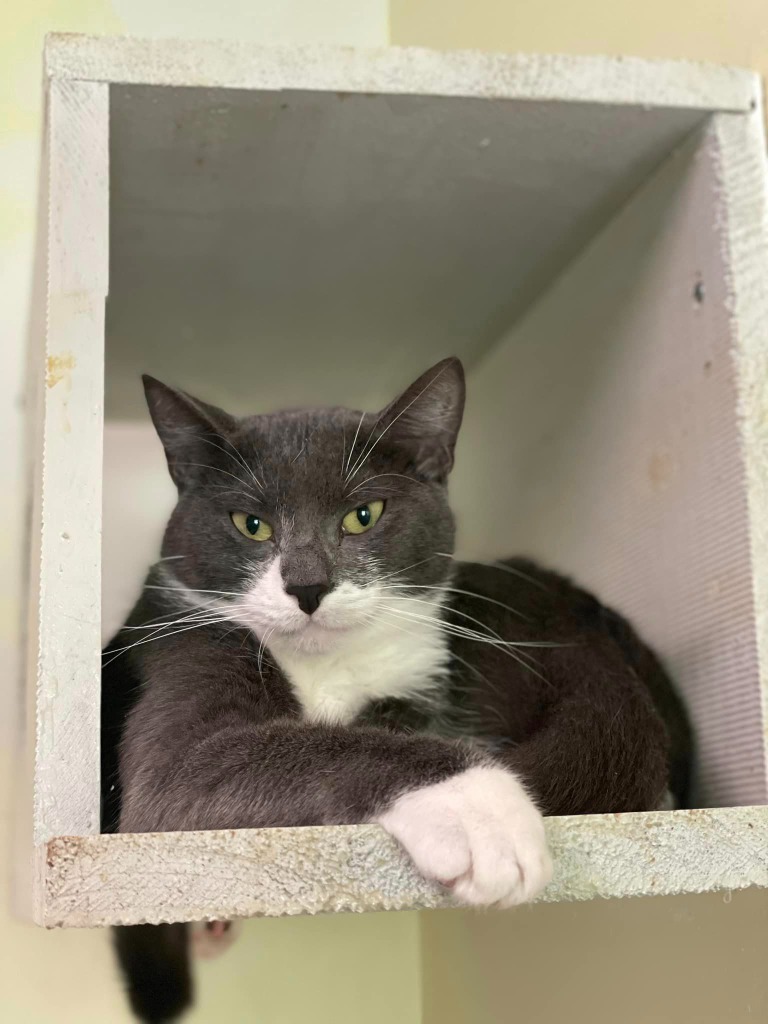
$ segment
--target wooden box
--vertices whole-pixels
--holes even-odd
[[[247,45],[55,36],[46,47],[47,121],[44,196],[36,310],[47,308],[47,324],[32,336],[34,463],[28,722],[34,794],[29,830],[35,918],[45,925],[82,925],[444,905],[442,894],[418,877],[392,841],[376,826],[114,836],[99,835],[99,679],[101,643],[134,600],[174,496],[144,408],[138,375],[145,370],[235,411],[252,412],[305,403],[376,408],[438,357],[458,353],[468,369],[469,402],[453,486],[462,555],[478,558],[525,552],[571,573],[630,616],[664,657],[685,695],[699,736],[695,811],[549,819],[557,872],[544,900],[687,892],[768,884],[768,791],[765,742],[768,643],[768,229],[760,83],[752,73],[695,65],[624,60],[313,48],[263,49]]]

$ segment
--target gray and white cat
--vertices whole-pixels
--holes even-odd
[[[103,679],[103,822],[105,830],[152,831],[378,822],[401,843],[422,875],[444,884],[461,904],[509,906],[534,898],[551,878],[542,815],[654,809],[670,788],[679,804],[685,803],[690,737],[683,709],[657,659],[622,618],[565,579],[518,558],[487,566],[453,560],[454,526],[446,488],[463,411],[464,381],[460,361],[449,358],[430,369],[378,415],[341,409],[297,411],[239,419],[146,377],[146,398],[180,497],[165,532],[161,555],[129,620],[105,651]],[[191,986],[183,925],[119,929],[118,946],[134,1007],[143,1020],[169,1020],[189,1001]]]

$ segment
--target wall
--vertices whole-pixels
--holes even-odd
[[[522,908],[511,913],[479,914],[429,912],[423,916],[424,1009],[423,1024],[701,1024],[756,1024],[768,1020],[765,955],[768,926],[768,891],[727,894],[603,901]]]
[[[768,932],[768,892],[755,890],[728,896],[715,895],[531,908],[511,915],[429,914],[422,919],[424,1024],[503,1024],[514,1019],[532,1024],[729,1024],[768,1019],[768,985],[765,968],[765,945]],[[391,43],[399,45],[578,54],[622,54],[653,58],[683,58],[746,66],[768,74],[768,11],[763,0],[651,0],[635,5],[606,0],[391,0]]]
[[[390,0],[391,44],[406,46],[593,55],[598,54],[697,60],[748,67],[768,74],[768,19],[764,0],[649,0],[639,4],[602,0],[514,0]]]
[[[7,442],[0,450],[0,674],[5,684],[0,694],[0,833],[7,836],[13,765],[14,681],[18,676],[19,587],[23,506],[20,451],[22,373],[37,195],[36,188],[41,118],[41,55],[44,32],[63,31],[149,35],[253,38],[268,42],[317,41],[379,45],[387,42],[386,0],[284,0],[280,2],[163,0],[31,0],[3,7],[0,20],[0,346],[4,368],[0,380],[0,431]],[[247,922],[243,935],[224,959],[201,966],[199,1007],[189,1022],[258,1020],[264,1024],[356,1024],[363,1019],[372,1024],[415,1024],[419,1017],[418,920],[415,913],[291,919]],[[117,1023],[130,1020],[116,977],[107,934],[96,931],[46,932],[12,921],[0,903],[0,1003],[3,1019],[43,1024],[55,1020],[61,1024]]]

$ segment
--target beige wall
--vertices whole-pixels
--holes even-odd
[[[416,45],[440,48],[475,48],[489,50],[586,54],[632,55],[641,57],[703,60],[753,68],[768,73],[768,6],[764,0],[654,0],[631,4],[620,0],[390,0],[390,41],[396,45]]]
[[[422,919],[424,1024],[677,1024],[734,1024],[768,1020],[768,892],[755,890],[728,896],[713,895],[536,907],[510,915],[427,914]],[[391,0],[391,43],[399,45],[578,54],[620,54],[656,58],[683,58],[746,66],[768,74],[768,3],[764,0],[650,0],[636,5],[613,0]]]
[[[768,1021],[768,891],[727,894],[603,901],[566,905],[538,906],[504,914],[426,913],[423,920],[424,1024],[755,1024]]]

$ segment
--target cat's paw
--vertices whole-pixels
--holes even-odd
[[[498,767],[474,767],[440,783],[405,793],[377,820],[407,851],[420,873],[449,887],[458,901],[468,905],[509,907],[532,900],[550,881],[552,869],[546,842],[542,816],[514,774]]]

